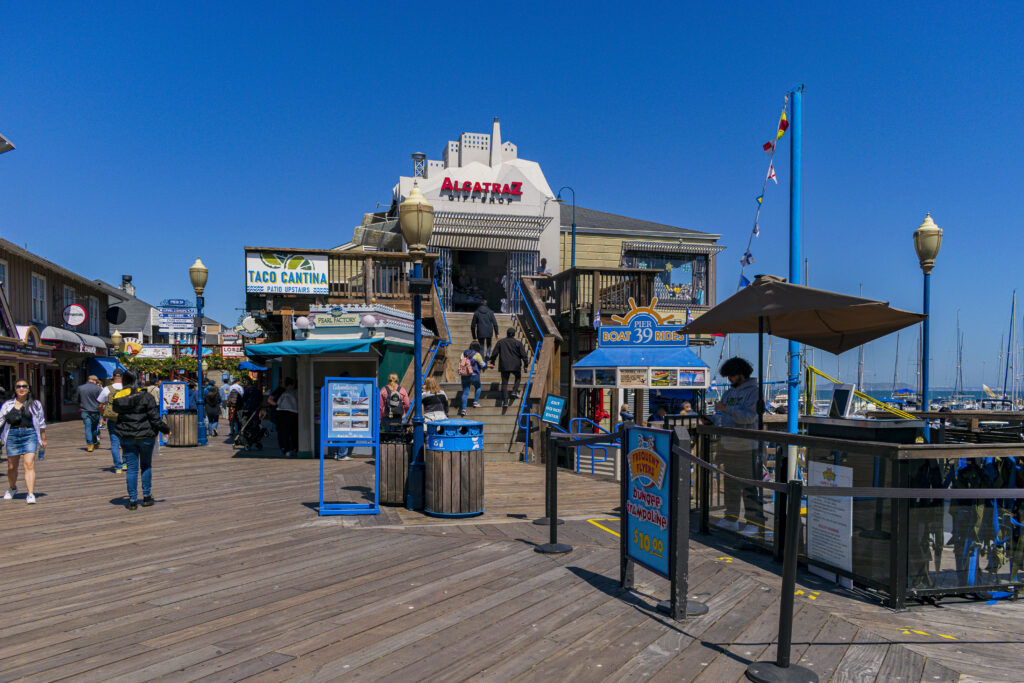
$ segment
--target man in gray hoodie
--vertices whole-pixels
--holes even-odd
[[[715,405],[714,423],[718,426],[745,429],[757,429],[758,419],[759,389],[757,380],[751,377],[754,368],[744,359],[735,357],[724,362],[720,369],[720,374],[728,379],[730,387]],[[718,526],[729,530],[753,533],[764,526],[765,519],[759,490],[754,487],[745,487],[725,477],[724,482],[725,516]],[[739,478],[762,480],[762,466],[758,444],[756,440],[722,436],[718,445],[717,463],[729,473]],[[744,503],[744,514],[740,514],[741,498]]]

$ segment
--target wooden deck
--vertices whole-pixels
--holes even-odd
[[[38,505],[0,501],[2,566],[6,589],[0,601],[0,680],[80,681],[213,680],[638,680],[738,681],[748,661],[773,657],[779,586],[777,568],[761,555],[744,555],[716,535],[693,540],[690,595],[710,605],[709,615],[676,624],[664,618],[652,606],[667,595],[667,582],[640,569],[636,594],[617,589],[616,484],[564,472],[560,477],[564,541],[573,544],[574,552],[552,558],[532,551],[548,532],[526,521],[542,513],[542,469],[517,463],[488,464],[486,516],[460,522],[434,520],[396,508],[377,517],[319,518],[315,511],[318,462],[235,456],[224,443],[202,449],[165,449],[155,458],[155,507],[125,510],[123,476],[111,473],[109,451],[83,452],[79,423],[52,425],[47,459],[39,465]],[[1019,680],[1024,610],[1016,603],[916,608],[900,615],[835,591],[813,577],[801,576],[795,621],[794,659],[818,672],[823,680],[894,681]],[[337,495],[361,496],[368,464],[327,462]]]

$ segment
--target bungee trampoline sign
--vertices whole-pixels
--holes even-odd
[[[626,551],[629,558],[664,576],[669,577],[670,535],[670,523],[672,512],[670,484],[671,433],[664,430],[629,427],[627,431],[627,480],[625,484],[625,521]]]

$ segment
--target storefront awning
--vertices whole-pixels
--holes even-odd
[[[650,367],[657,368],[708,368],[707,364],[696,354],[687,347],[645,347],[611,346],[609,347],[599,347],[573,365],[574,368]]]
[[[97,349],[106,349],[106,343],[102,338],[92,335],[84,334],[58,327],[48,326],[41,331],[40,335],[41,339],[48,341],[66,342],[75,345],[95,347]]]
[[[109,357],[95,357],[89,360],[89,373],[96,375],[100,380],[112,378],[115,370],[125,371],[127,369],[117,359]]]
[[[360,353],[369,351],[372,345],[384,341],[383,338],[368,339],[307,340],[278,342],[262,344],[246,345],[244,350],[246,355],[251,358],[265,358],[289,355],[315,355],[337,353]]]

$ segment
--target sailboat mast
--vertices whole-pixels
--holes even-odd
[[[859,348],[858,361],[857,384],[857,388],[863,392],[864,378],[864,360],[865,346],[863,343]],[[860,296],[863,297],[863,285],[860,283],[859,292]]]
[[[1006,398],[1008,387],[1008,380],[1011,375],[1011,372],[1015,372],[1015,366],[1013,357],[1014,347],[1013,343],[1016,300],[1016,290],[1014,290],[1012,300],[1010,321],[1009,338],[1007,344],[1007,357],[1006,366],[1004,370],[1004,380],[1002,390],[1003,397]]]
[[[894,365],[894,370],[892,386],[892,391],[895,392],[897,387],[898,381],[899,348],[900,335],[898,331],[896,341],[896,349]]]

